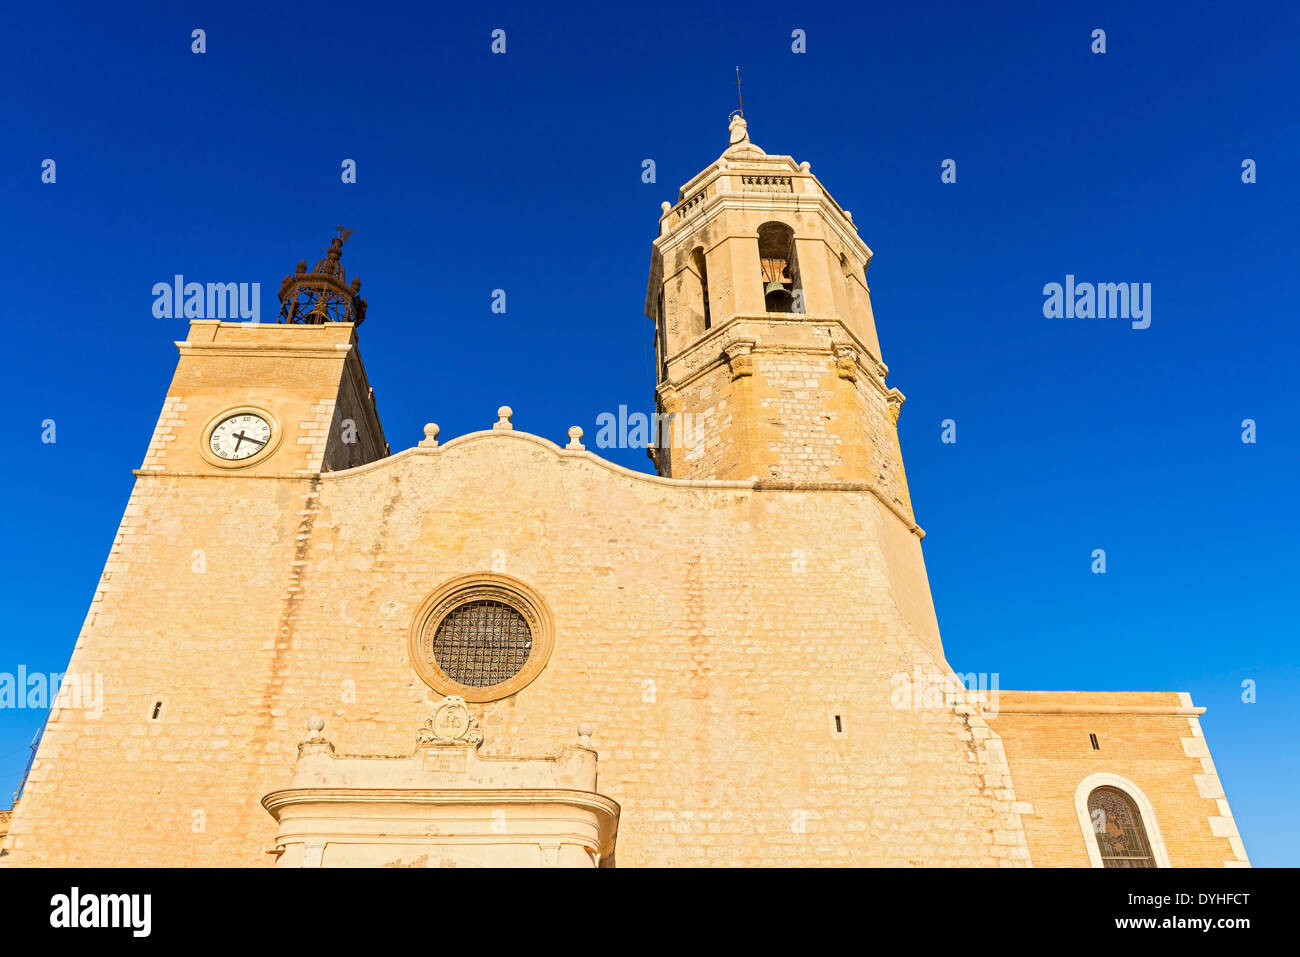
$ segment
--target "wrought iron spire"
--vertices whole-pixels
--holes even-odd
[[[299,263],[293,275],[284,277],[279,292],[281,306],[278,321],[284,323],[319,324],[327,322],[353,322],[358,326],[364,321],[367,303],[359,294],[361,283],[360,278],[354,278],[350,285],[346,284],[346,275],[341,263],[342,246],[354,231],[340,226],[325,256],[308,273],[305,260]]]

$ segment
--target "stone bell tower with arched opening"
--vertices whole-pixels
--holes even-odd
[[[870,483],[910,521],[912,513],[895,429],[903,394],[887,386],[865,274],[872,252],[859,237],[850,213],[841,208],[804,162],[767,153],[750,141],[744,116],[734,114],[727,151],[681,188],[676,206],[664,202],[658,238],[654,242],[645,312],[655,323],[658,412],[674,418],[653,453],[659,474],[675,478],[734,479],[786,482]]]
[[[1190,696],[1181,693],[1005,691],[997,671],[959,674],[947,664],[898,452],[895,421],[903,396],[886,386],[863,272],[872,253],[806,165],[758,150],[736,117],[729,148],[666,209],[654,250],[648,310],[656,320],[660,412],[678,413],[671,441],[654,450],[661,478],[627,470],[583,446],[576,426],[566,446],[516,427],[507,408],[481,429],[440,441],[438,427],[391,455],[356,343],[366,304],[341,267],[344,230],[311,272],[304,261],[280,286],[280,324],[194,319],[101,578],[0,851],[3,866],[603,866],[1018,866],[1243,866],[1249,863]]]

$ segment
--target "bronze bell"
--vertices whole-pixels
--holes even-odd
[[[765,284],[765,295],[766,311],[771,312],[790,312],[792,308],[793,298],[789,290],[779,281],[772,281]]]

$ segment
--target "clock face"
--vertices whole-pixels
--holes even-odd
[[[216,456],[229,461],[239,461],[255,455],[267,446],[272,434],[271,426],[265,419],[255,413],[238,413],[222,420],[213,429],[209,439],[209,447]]]

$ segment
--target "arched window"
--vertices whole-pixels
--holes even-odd
[[[709,299],[709,289],[707,273],[707,267],[703,247],[697,247],[691,254],[692,261],[700,279],[703,304],[704,330],[711,329],[711,321]]]
[[[792,228],[781,222],[767,222],[758,228],[759,256],[764,285],[764,300],[767,312],[802,312],[802,289],[798,273],[794,235]]]
[[[1152,802],[1136,783],[1113,772],[1104,771],[1091,773],[1078,782],[1075,792],[1075,807],[1087,858],[1091,867],[1150,867],[1165,868],[1172,867]]]
[[[1139,807],[1125,792],[1115,787],[1105,786],[1096,788],[1089,794],[1087,806],[1103,868],[1155,868],[1156,864]]]

